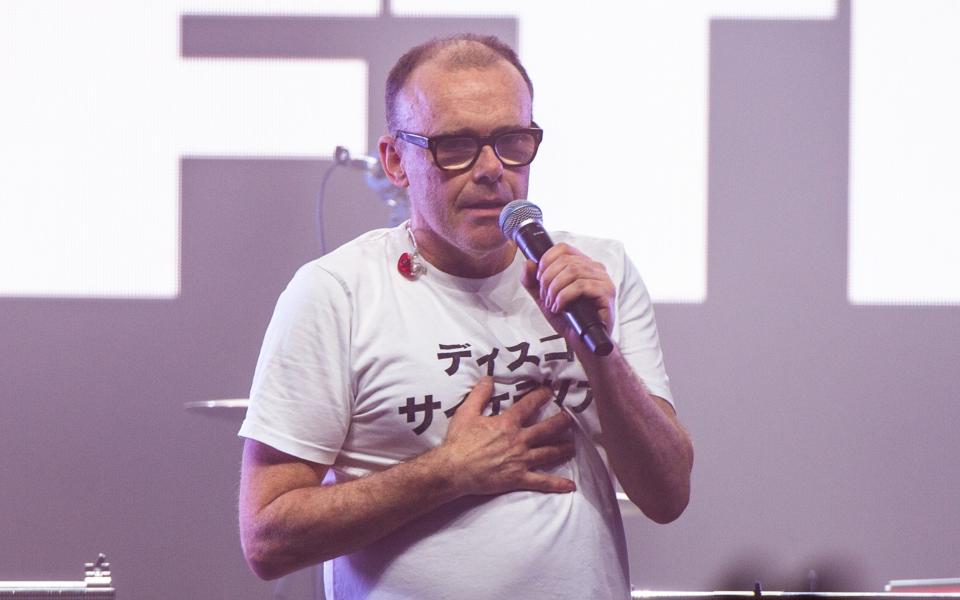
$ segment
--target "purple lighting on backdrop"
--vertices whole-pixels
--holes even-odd
[[[950,575],[960,550],[957,469],[956,339],[960,339],[960,311],[957,307],[851,306],[847,301],[847,180],[849,117],[849,6],[842,2],[835,21],[715,21],[710,25],[709,236],[708,300],[702,305],[657,305],[663,345],[680,411],[697,445],[693,503],[677,524],[657,528],[626,514],[634,583],[650,588],[714,588],[746,560],[754,567],[746,578],[766,577],[765,587],[801,585],[811,567],[826,574],[825,560],[843,569],[836,585],[875,590],[892,577]],[[183,402],[246,395],[259,344],[276,297],[297,266],[315,255],[313,220],[316,193],[328,160],[185,158],[180,162],[182,284],[180,297],[172,300],[0,299],[0,360],[4,366],[0,423],[0,510],[5,517],[0,536],[17,542],[0,547],[0,578],[73,578],[76,562],[104,550],[114,565],[115,583],[124,597],[161,598],[173,584],[192,597],[263,598],[272,590],[249,574],[239,551],[235,511],[239,450],[235,419],[187,413]],[[515,44],[518,24],[512,19],[443,19],[184,16],[181,23],[183,57],[364,58],[370,64],[369,125],[370,147],[381,127],[381,87],[387,69],[400,50],[433,35],[465,29],[493,32]],[[330,181],[327,230],[336,234],[333,245],[387,221],[387,211],[357,177],[343,173]]]

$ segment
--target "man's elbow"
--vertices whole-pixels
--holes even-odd
[[[682,515],[689,503],[691,492],[691,480],[693,461],[693,449],[688,440],[684,447],[682,458],[656,489],[659,490],[655,494],[640,487],[635,495],[628,493],[631,500],[647,517],[659,524],[667,524],[673,522]]]
[[[288,574],[296,569],[290,565],[281,548],[270,541],[270,536],[257,531],[253,527],[241,525],[241,546],[244,557],[251,571],[262,580],[274,580]]]
[[[669,498],[665,498],[658,502],[650,506],[638,506],[645,515],[653,521],[659,524],[668,524],[679,518],[685,510],[689,502],[689,484],[684,489],[675,491]]]
[[[274,580],[286,574],[280,567],[279,563],[275,559],[272,553],[264,547],[265,545],[257,542],[244,540],[242,546],[244,557],[251,571],[259,578],[263,580]]]
[[[688,436],[684,435],[681,455],[674,467],[672,480],[666,487],[667,492],[661,495],[653,505],[648,513],[645,509],[644,511],[647,516],[659,524],[667,524],[674,521],[682,515],[689,503],[691,491],[691,482],[694,453],[692,444]]]
[[[263,560],[257,557],[247,556],[246,559],[248,566],[255,575],[262,580],[267,581],[278,579],[287,573],[279,569],[272,563],[267,560]]]

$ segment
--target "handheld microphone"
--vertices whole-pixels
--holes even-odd
[[[499,219],[500,227],[505,237],[515,242],[527,258],[538,263],[543,255],[554,245],[542,223],[542,211],[534,204],[525,200],[513,200],[502,209]],[[591,352],[599,356],[606,356],[612,351],[613,345],[595,307],[584,299],[578,298],[567,305],[563,312],[564,316]]]

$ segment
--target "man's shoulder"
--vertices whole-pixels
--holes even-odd
[[[332,286],[341,287],[346,291],[354,288],[360,281],[369,280],[371,275],[388,272],[390,258],[396,252],[398,233],[404,233],[396,228],[382,228],[368,231],[327,253],[304,264],[297,270],[288,287],[316,293]],[[398,253],[392,260],[394,265],[399,257]]]

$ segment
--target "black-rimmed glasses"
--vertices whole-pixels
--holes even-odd
[[[472,168],[485,145],[491,146],[496,156],[504,166],[517,167],[528,165],[534,160],[544,131],[536,126],[505,131],[489,136],[477,136],[466,134],[440,135],[431,137],[424,136],[401,130],[396,132],[395,137],[431,151],[436,165],[443,170],[463,170]]]

